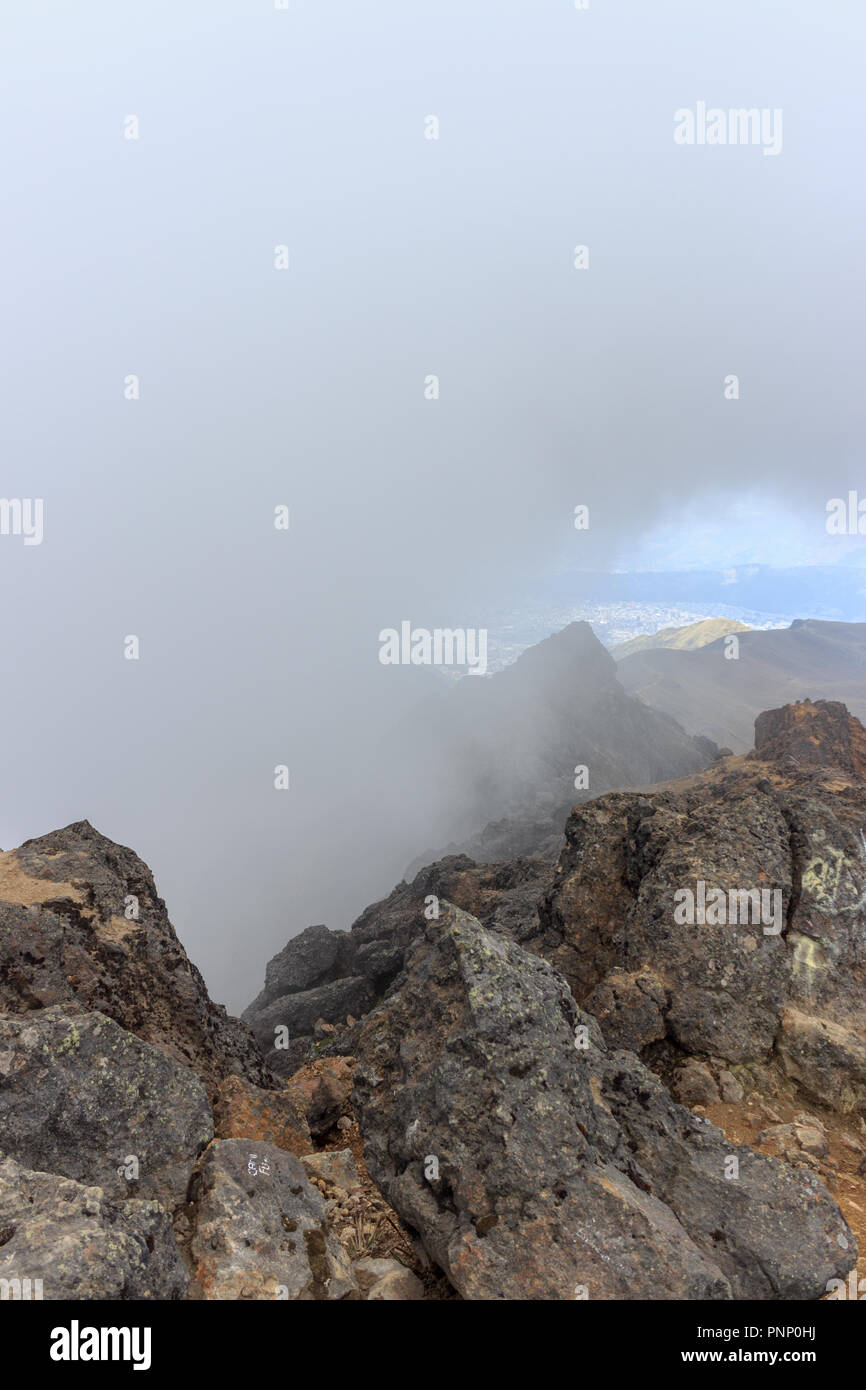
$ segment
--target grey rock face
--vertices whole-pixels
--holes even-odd
[[[245,1011],[244,1018],[249,1023],[269,1065],[275,1070],[281,1065],[280,1051],[274,1047],[275,1028],[288,1027],[290,1039],[312,1036],[315,1023],[320,1017],[329,1023],[344,1021],[348,1015],[356,1016],[364,1013],[372,1006],[375,996],[369,983],[363,977],[347,977],[302,993],[282,996],[254,1013],[252,1007]]]
[[[283,950],[269,961],[266,968],[265,988],[250,1007],[258,1011],[279,997],[312,989],[328,981],[337,961],[341,940],[345,938],[345,933],[331,932],[324,924],[309,927],[287,943]]]
[[[590,1298],[655,1299],[818,1299],[830,1278],[848,1270],[857,1258],[854,1238],[825,1189],[779,1162],[730,1143],[722,1133],[675,1103],[661,1082],[629,1052],[609,1052],[595,1020],[578,1009],[562,977],[550,966],[457,909],[448,907],[408,954],[404,975],[390,996],[360,1025],[354,1104],[364,1138],[367,1168],[393,1207],[420,1233],[429,1253],[464,1297],[475,1299],[573,1299],[584,1289]],[[732,1156],[738,1163],[738,1177],[726,1177]]]
[[[863,1058],[866,1033],[866,973],[862,914],[866,893],[866,856],[862,839],[865,810],[863,788],[828,771],[784,772],[757,759],[703,773],[692,786],[644,795],[613,794],[574,810],[566,829],[566,844],[553,885],[542,904],[539,933],[530,945],[562,970],[577,1001],[598,1017],[609,1043],[641,1051],[661,1041],[673,1061],[683,1053],[733,1064],[768,1062],[783,1032],[787,1072],[812,1093],[844,1109],[843,1094],[850,1090],[864,1109]],[[677,914],[677,894],[685,890],[696,896],[700,885],[722,897],[723,920],[685,920]],[[825,1048],[798,1025],[785,1026],[792,1011],[825,1021]],[[763,893],[771,915],[759,916]]]
[[[815,1100],[844,1112],[853,1110],[866,1111],[866,1043],[863,1036],[825,1018],[792,1008],[782,1011],[781,1030],[777,1046],[782,1067],[788,1076],[799,1083],[803,1090]]]
[[[265,989],[244,1012],[243,1018],[252,1028],[273,1073],[287,1077],[314,1055],[313,1025],[320,1018],[337,1026],[349,1015],[358,1020],[390,986],[402,968],[405,951],[423,929],[426,906],[431,898],[446,898],[472,912],[480,921],[521,941],[538,934],[537,903],[549,885],[554,864],[538,859],[518,859],[511,863],[476,864],[464,855],[455,855],[422,869],[410,883],[399,883],[387,898],[365,909],[347,934],[313,926],[289,943],[267,966]],[[321,970],[330,975],[328,981],[274,998],[272,991],[288,983],[312,980]],[[326,1051],[347,1053],[353,1050],[354,1030],[340,1029],[338,1040]],[[292,1036],[288,1049],[274,1049],[274,1028],[281,1024],[288,1027]]]
[[[84,820],[24,844],[16,850],[0,854],[0,1012],[25,1014],[52,1005],[73,1004],[77,1013],[101,1012],[113,1018],[122,1028],[163,1049],[202,1078],[212,1095],[221,1078],[235,1073],[261,1087],[274,1084],[248,1028],[210,999],[202,976],[187,956],[169,919],[149,869],[133,851],[109,840]]]
[[[359,1294],[347,1255],[329,1233],[323,1199],[308,1180],[301,1162],[293,1155],[270,1144],[234,1139],[214,1141],[200,1159],[191,1184],[192,1226],[190,1252],[197,1280],[207,1299],[239,1299],[338,1300]]]
[[[85,1186],[65,1177],[28,1170],[9,1157],[0,1163],[0,1288],[9,1287],[1,1281],[31,1280],[31,1298],[35,1280],[42,1280],[41,1296],[45,1300],[137,1299],[179,1299],[185,1294],[189,1280],[174,1238],[170,1215],[156,1202],[139,1200],[111,1201],[98,1186]]]
[[[195,1074],[98,1013],[68,1015],[56,1006],[24,1015],[0,1016],[0,1142],[5,1152],[27,1167],[103,1188],[111,1198],[156,1197],[170,1208],[182,1202],[195,1160],[214,1133],[205,1087]],[[124,1165],[132,1176],[117,1172]]]

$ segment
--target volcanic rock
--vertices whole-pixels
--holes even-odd
[[[305,1112],[294,1095],[286,1091],[280,1092],[258,1088],[236,1076],[229,1076],[220,1084],[214,1109],[214,1132],[217,1139],[244,1138],[273,1144],[297,1155],[308,1153],[313,1145]]]
[[[28,1168],[72,1178],[90,1187],[99,1185],[115,1201],[131,1196],[155,1197],[171,1208],[184,1200],[188,1179],[196,1158],[213,1136],[213,1124],[205,1090],[195,1073],[123,1029],[103,1014],[67,1014],[58,1006],[20,1015],[0,1016],[0,1144],[6,1153]]]
[[[43,1300],[179,1299],[185,1294],[189,1280],[173,1235],[170,1216],[158,1203],[148,1200],[110,1200],[99,1186],[81,1184],[69,1178],[29,1170],[8,1157],[0,1163],[0,1225],[4,1238],[0,1246],[0,1280],[41,1280]]]
[[[781,1014],[781,1030],[777,1045],[778,1056],[785,1073],[799,1084],[808,1096],[819,1103],[828,1104],[843,1112],[858,1110],[861,1114],[866,1113],[866,1040],[862,1035],[822,1017],[813,1016],[794,1008],[787,1008]]]
[[[610,1052],[595,1021],[578,1009],[563,979],[552,967],[448,904],[408,954],[404,974],[391,994],[361,1025],[353,1102],[364,1139],[367,1168],[393,1207],[422,1237],[426,1249],[463,1297],[474,1299],[573,1299],[581,1289],[592,1298],[650,1299],[819,1298],[831,1276],[851,1267],[857,1257],[854,1238],[828,1194],[783,1164],[732,1144],[718,1130],[675,1103],[663,1085],[630,1052]],[[726,1163],[733,1156],[740,1167],[736,1180],[726,1178]]]
[[[276,1046],[277,1030],[286,1028],[290,1038],[303,1037],[313,1039],[316,1022],[323,1018],[327,1023],[344,1021],[349,1014],[360,1015],[366,1013],[374,1002],[375,994],[367,980],[362,977],[347,977],[295,994],[281,996],[260,1009],[253,1005],[244,1010],[244,1019],[249,1025],[272,1071],[281,1075],[291,1074],[295,1067],[285,1071],[287,1053]],[[288,1057],[297,1060],[289,1050]]]
[[[835,767],[861,781],[866,781],[866,732],[859,720],[849,713],[845,705],[837,701],[820,700],[813,702],[809,699],[760,713],[755,722],[755,747],[752,756],[763,761],[789,761],[799,767]]]
[[[318,1137],[326,1134],[347,1111],[353,1084],[354,1058],[328,1057],[318,1059],[297,1071],[285,1086],[283,1093],[295,1103],[306,1118],[311,1133]]]
[[[610,1044],[634,1047],[665,1076],[682,1055],[718,1059],[722,1065],[775,1063],[808,1094],[841,1109],[863,1108],[866,1097],[866,940],[863,911],[866,900],[866,793],[851,770],[866,734],[857,721],[833,708],[803,705],[759,719],[760,756],[732,760],[682,783],[639,794],[612,794],[573,810],[553,886],[542,902],[538,934],[527,943],[562,970],[579,1004],[595,1012]],[[700,887],[723,897],[722,921],[684,920],[677,907],[684,889],[695,895]],[[810,766],[791,764],[788,748],[802,749],[806,739]]]
[[[309,1181],[298,1158],[272,1145],[234,1139],[213,1141],[200,1160],[190,1185],[191,1221],[190,1255],[198,1284],[207,1299],[240,1299],[337,1300],[359,1294],[347,1254],[329,1232],[322,1198]]]
[[[76,1003],[79,1014],[99,1011],[145,1041],[158,1046],[200,1076],[212,1094],[221,1078],[234,1073],[264,1087],[274,1084],[248,1028],[210,1000],[203,980],[178,940],[148,868],[133,851],[109,841],[84,820],[24,844],[16,850],[0,855],[0,1012],[23,1014],[57,1004]]]
[[[347,1193],[361,1185],[361,1178],[353,1155],[350,1149],[312,1153],[302,1157],[301,1161],[305,1172],[311,1179],[319,1178]]]

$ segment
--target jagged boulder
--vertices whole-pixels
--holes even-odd
[[[287,1081],[283,1094],[296,1105],[304,1116],[312,1134],[317,1137],[325,1135],[348,1110],[353,1085],[354,1057],[321,1057],[301,1068]]]
[[[312,926],[291,941],[267,966],[265,988],[242,1015],[253,1030],[273,1073],[291,1078],[301,1065],[314,1057],[314,1024],[320,1019],[338,1026],[339,1038],[328,1050],[352,1052],[354,1029],[345,1026],[346,1017],[361,1018],[387,990],[401,970],[406,949],[414,941],[439,898],[456,903],[486,923],[520,941],[537,934],[537,905],[553,874],[552,862],[526,857],[505,863],[478,864],[464,855],[454,855],[421,869],[410,883],[400,882],[387,898],[364,910],[347,934]],[[287,1048],[275,1047],[275,1029],[281,1025],[290,1029],[291,1041]]]
[[[730,1143],[721,1132],[682,1108],[632,1053],[608,1051],[597,1023],[578,1009],[562,977],[550,965],[447,904],[410,951],[398,986],[361,1025],[353,1103],[365,1142],[367,1168],[395,1210],[420,1233],[427,1250],[463,1297],[474,1299],[570,1299],[576,1297],[642,1299],[819,1299],[829,1278],[849,1269],[857,1258],[854,1239],[835,1204],[820,1185],[780,1163]]]
[[[866,781],[866,730],[841,702],[824,700],[812,701],[807,699],[760,713],[755,721],[755,746],[751,757],[765,761],[787,762],[796,767],[836,767],[862,782]]]
[[[114,1019],[122,1028],[163,1049],[202,1078],[212,1095],[222,1077],[234,1073],[266,1088],[274,1083],[248,1027],[210,1000],[203,979],[180,944],[146,865],[133,851],[109,841],[84,820],[24,844],[16,850],[0,854],[0,1012],[23,1014],[56,1004],[76,1003],[80,1012],[99,1011]]]
[[[313,1039],[315,1024],[321,1019],[328,1023],[337,1023],[367,1012],[374,1002],[375,994],[368,981],[361,977],[350,976],[310,990],[280,997],[259,1010],[247,1009],[244,1014],[272,1070],[280,1075],[291,1075],[300,1059],[296,1050],[277,1048],[278,1030],[287,1029],[289,1040]]]
[[[206,1299],[236,1299],[339,1300],[359,1294],[347,1254],[329,1232],[323,1199],[309,1181],[298,1158],[271,1144],[235,1139],[213,1141],[200,1160],[190,1185],[190,1224],[189,1251],[196,1279]]]
[[[243,1138],[271,1143],[298,1155],[309,1153],[312,1147],[310,1130],[304,1109],[292,1093],[257,1088],[233,1075],[223,1081],[218,1092],[214,1110],[215,1138]]]
[[[267,965],[264,989],[250,1007],[254,1009],[261,1009],[275,1000],[287,995],[299,994],[324,984],[333,978],[338,962],[340,947],[345,938],[345,933],[333,932],[323,925],[313,925],[292,939]]]
[[[866,1045],[866,839],[866,789],[850,774],[840,773],[840,727],[855,746],[866,733],[847,715],[840,721],[830,707],[804,715],[805,704],[758,720],[762,756],[733,760],[684,784],[645,794],[612,794],[573,811],[566,828],[566,843],[551,889],[542,901],[538,933],[529,944],[563,971],[578,1002],[596,1015],[611,1045],[634,1047],[665,1076],[683,1055],[720,1058],[722,1065],[783,1060],[788,1075],[839,1108],[863,1107],[862,1054]],[[804,1030],[790,1021],[790,1011],[808,1016],[824,1037],[851,1035],[838,1047],[806,1045]],[[806,736],[812,767],[789,765],[787,748],[799,748]],[[833,734],[828,748],[811,742],[824,727]],[[685,921],[683,893],[690,894],[696,911]],[[700,913],[701,895],[717,909]]]
[[[27,1169],[8,1157],[0,1163],[0,1288],[11,1288],[11,1297],[19,1296],[14,1281],[30,1280],[30,1297],[40,1296],[45,1300],[171,1300],[183,1297],[190,1282],[174,1238],[170,1216],[158,1203],[149,1200],[110,1200],[99,1186],[81,1184],[69,1178]],[[36,1280],[41,1281],[41,1291],[34,1293]]]
[[[213,1124],[205,1088],[196,1075],[101,1014],[67,1014],[58,1006],[25,1015],[0,1016],[0,1144],[5,1152],[29,1168],[74,1179],[89,1186],[100,1185],[114,1200],[129,1196],[155,1197],[171,1208],[182,1202],[195,1160],[213,1136]]]

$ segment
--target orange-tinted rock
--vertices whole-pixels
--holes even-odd
[[[290,1093],[264,1090],[232,1075],[222,1082],[217,1093],[214,1109],[215,1136],[220,1139],[239,1138],[271,1143],[296,1155],[309,1153],[312,1147],[310,1131],[304,1112],[294,1095]]]
[[[316,1060],[303,1067],[290,1078],[282,1094],[293,1097],[305,1115],[311,1132],[316,1136],[326,1133],[348,1108],[353,1082],[355,1063],[354,1058],[340,1057],[325,1057]]]
[[[821,700],[814,702],[807,699],[761,713],[755,721],[755,746],[754,757],[768,761],[788,760],[798,767],[836,767],[860,780],[866,780],[866,730],[841,702]]]

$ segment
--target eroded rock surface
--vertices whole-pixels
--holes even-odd
[[[537,933],[537,903],[552,878],[554,862],[528,856],[508,863],[477,864],[465,855],[455,855],[420,870],[410,883],[398,883],[388,898],[365,909],[348,932],[329,932],[324,926],[311,927],[290,941],[267,967],[265,989],[244,1012],[275,1075],[292,1076],[315,1055],[314,1023],[320,1018],[337,1027],[339,1038],[329,1051],[351,1052],[355,1033],[346,1018],[360,1019],[387,990],[401,969],[406,949],[414,940],[440,897],[462,906],[490,926],[518,940],[527,940]],[[283,1050],[275,1048],[275,1028],[281,1023],[288,1027],[295,1045]]]
[[[156,1202],[141,1200],[112,1201],[99,1186],[82,1184],[66,1177],[30,1170],[8,1157],[0,1163],[0,1280],[31,1280],[31,1297],[35,1297],[32,1281],[42,1280],[41,1297],[45,1300],[125,1299],[129,1300],[176,1299],[184,1296],[189,1280],[173,1235],[170,1215]]]
[[[202,1077],[211,1092],[225,1075],[238,1074],[263,1087],[274,1084],[248,1027],[210,1000],[202,976],[188,958],[174,931],[149,869],[133,851],[110,841],[84,820],[31,841],[0,856],[0,1012],[22,1014],[57,1004],[76,1003],[80,1012],[101,1011],[130,1032],[161,1048]]]
[[[717,1059],[721,1067],[773,1062],[817,1098],[830,1097],[838,1109],[863,1108],[866,1024],[866,787],[841,765],[866,735],[857,722],[820,703],[807,713],[770,711],[760,739],[762,756],[731,760],[691,781],[643,794],[614,794],[573,810],[553,887],[543,900],[539,933],[529,944],[561,969],[579,1003],[595,1014],[610,1043],[635,1049],[666,1076],[687,1056]],[[719,894],[721,918],[683,920],[681,891],[697,896],[702,884],[704,895]],[[812,767],[790,759],[789,747],[802,752],[805,738]],[[811,741],[823,727],[831,737],[827,747]]]
[[[570,1299],[581,1286],[594,1298],[819,1298],[829,1278],[851,1267],[857,1256],[853,1236],[824,1189],[783,1164],[730,1144],[722,1133],[675,1103],[664,1086],[629,1052],[609,1050],[595,1021],[579,1010],[558,972],[456,908],[448,907],[410,951],[400,983],[361,1026],[354,1098],[371,1174],[395,1209],[422,1235],[426,1248],[464,1298]],[[724,1175],[732,1155],[740,1166],[736,1180]]]
[[[312,1147],[310,1130],[304,1109],[293,1093],[258,1088],[233,1075],[222,1082],[217,1094],[214,1110],[214,1136],[223,1139],[241,1137],[271,1143],[298,1155],[308,1153]]]
[[[89,1187],[99,1185],[111,1198],[156,1197],[171,1209],[183,1201],[194,1162],[213,1136],[213,1123],[204,1086],[195,1074],[99,1013],[69,1015],[55,1006],[24,1015],[0,1016],[0,1148],[28,1168],[73,1178]],[[117,1171],[128,1167],[133,1176]]]
[[[272,1145],[233,1139],[213,1141],[199,1162],[190,1189],[192,1232],[189,1247],[195,1278],[208,1299],[238,1299],[339,1300],[358,1293],[348,1257],[329,1231],[324,1204],[297,1157]]]
[[[821,1180],[843,1195],[858,1191],[866,1097],[866,789],[863,784],[865,732],[841,707],[804,704],[761,717],[754,757],[725,759],[679,783],[590,800],[572,811],[558,864],[507,818],[491,829],[490,845],[528,848],[509,862],[478,863],[458,853],[424,868],[360,916],[349,933],[311,927],[269,963],[263,992],[247,1012],[267,1060],[247,1027],[213,1004],[175,937],[146,866],[81,822],[0,858],[0,1276],[28,1241],[39,1258],[18,1277],[38,1277],[40,1253],[68,1240],[71,1264],[59,1263],[58,1296],[400,1300],[454,1295],[472,1299],[813,1299],[854,1265],[857,1242]],[[678,894],[697,890],[752,916],[683,918]],[[80,1292],[70,1292],[76,1260]]]

